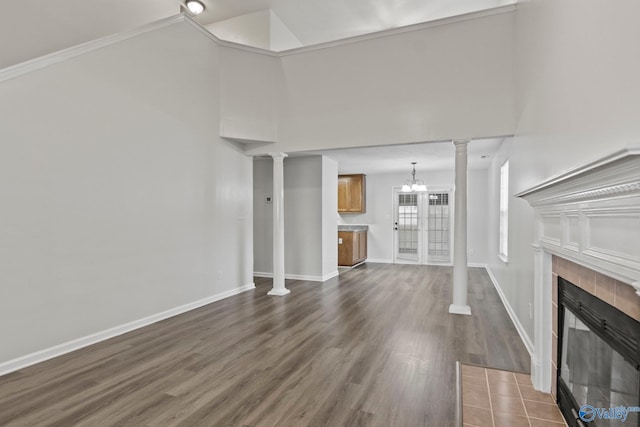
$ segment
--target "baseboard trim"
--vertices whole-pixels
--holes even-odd
[[[528,335],[525,330],[523,326],[517,317],[514,311],[503,292],[497,280],[488,266],[485,266],[485,270],[486,270],[502,302],[510,318],[522,340],[531,358],[532,357],[534,348],[533,343]]]
[[[334,272],[327,274],[321,277],[323,282],[333,278],[339,276],[339,272],[340,271],[336,270]]]
[[[425,264],[421,264],[413,262],[407,261],[396,261],[395,264],[410,265],[418,265],[441,266],[447,266],[451,267],[454,265],[450,262],[446,261],[439,262],[433,261],[429,262],[429,261]],[[394,264],[393,259],[373,259],[367,258],[366,263],[375,263]],[[487,264],[483,263],[468,263],[468,267],[472,267],[487,268]]]
[[[367,258],[366,261],[368,263],[377,263],[392,264],[394,260],[390,259],[375,259]]]
[[[467,315],[471,316],[471,310],[469,306],[467,305],[460,305],[450,304],[448,312],[451,314]]]
[[[255,288],[255,284],[252,283],[177,307],[137,320],[99,332],[63,343],[55,346],[19,357],[0,364],[0,376],[80,349],[132,331],[183,313]]]
[[[487,264],[483,263],[468,263],[468,267],[473,268],[483,268],[487,269],[488,268]]]
[[[305,275],[289,274],[285,274],[285,279],[294,280],[298,280],[319,282],[323,282],[338,275],[338,270],[325,276]],[[254,277],[273,278],[273,273],[267,272],[253,272]]]

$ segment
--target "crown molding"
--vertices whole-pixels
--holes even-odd
[[[273,51],[245,45],[233,42],[220,39],[201,25],[195,20],[191,17],[183,13],[184,21],[186,22],[198,31],[217,44],[222,46],[245,51],[273,57],[279,57],[278,53]]]
[[[220,39],[202,26],[190,16],[182,13],[147,24],[140,27],[107,36],[58,51],[1,69],[0,70],[0,83],[47,67],[90,52],[112,45],[116,43],[178,23],[185,22],[220,46],[276,58],[312,51],[395,35],[479,18],[511,12],[516,10],[516,4],[489,9],[407,26],[390,29],[334,41],[277,52],[244,45]]]
[[[640,193],[640,146],[630,146],[588,163],[572,169],[550,178],[531,188],[516,194],[515,197],[524,198],[534,207],[556,205],[611,198]]]
[[[422,30],[481,18],[513,12],[517,10],[517,4],[512,4],[463,14],[405,26],[383,30],[333,41],[326,42],[277,52],[279,57],[294,55],[298,54],[361,42],[389,36]]]
[[[20,63],[5,68],[0,70],[0,83],[34,71],[40,70],[49,66],[114,44],[128,39],[185,21],[186,16],[182,14],[178,14],[137,28],[121,32],[77,45]]]

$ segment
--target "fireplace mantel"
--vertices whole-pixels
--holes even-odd
[[[553,254],[558,255],[633,286],[640,296],[640,147],[634,147],[616,152],[609,156],[562,174],[516,195],[528,201],[535,208],[537,244]]]
[[[535,211],[535,229],[533,246],[535,254],[534,276],[534,351],[532,355],[532,379],[536,389],[548,392],[551,388],[552,307],[551,256],[556,255],[634,287],[640,301],[640,146],[632,146],[563,173],[515,195],[528,201]]]

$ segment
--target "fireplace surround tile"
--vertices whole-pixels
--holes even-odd
[[[559,335],[558,334],[558,316],[557,303],[553,303],[552,306],[552,331],[555,336]]]
[[[551,404],[534,401],[531,401],[525,400],[524,402],[528,416],[534,418],[551,421],[558,422],[564,422],[564,419],[556,404]]]
[[[566,426],[554,399],[550,394],[536,391],[531,382],[531,375],[524,373],[505,371],[460,363],[461,404],[464,427],[478,426],[497,427]]]
[[[521,415],[525,413],[523,404],[522,400],[518,397],[504,396],[495,395],[491,394],[491,401],[492,407],[494,412],[501,413],[509,413],[517,415]]]
[[[555,427],[566,426],[566,424],[557,422],[555,422],[548,420],[544,420],[532,418],[529,419],[531,427]]]
[[[530,387],[531,383],[531,377],[529,374],[515,373],[514,375],[517,383],[520,384],[529,385]]]
[[[506,396],[515,397],[520,397],[520,392],[517,384],[515,381],[511,382],[498,381],[496,382],[490,382],[491,394],[494,395]]]
[[[596,280],[595,271],[585,267],[579,266],[580,285],[579,286],[586,291],[593,295],[597,294],[596,293]]]
[[[486,375],[484,368],[477,367],[475,366],[465,365],[461,365],[462,373],[463,375],[475,377],[479,377],[484,379]]]
[[[529,427],[530,425],[528,420],[525,416],[506,413],[494,413],[494,423],[495,427]]]
[[[640,321],[640,296],[637,295],[634,288],[627,284],[616,281],[615,286],[615,301],[614,306],[636,320]]]
[[[464,423],[476,426],[488,426],[493,425],[492,419],[492,415],[490,410],[476,407],[468,405],[463,405],[463,415]]]
[[[552,398],[549,394],[538,391],[531,385],[519,384],[519,388],[523,399],[526,400],[537,401],[545,403],[551,403],[551,404],[555,403]]]
[[[595,296],[606,302],[611,305],[615,305],[616,281],[613,279],[600,273],[596,273],[595,278]]]
[[[554,305],[552,310],[556,315],[557,303],[557,276],[562,277],[579,287],[602,300],[614,306],[624,313],[635,319],[640,321],[640,296],[637,295],[634,288],[630,285],[619,281],[595,271],[572,262],[568,260],[554,255],[552,265],[557,269],[552,272],[552,302]],[[557,327],[554,330],[557,336]]]

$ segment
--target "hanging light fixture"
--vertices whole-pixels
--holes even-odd
[[[205,8],[203,3],[197,0],[188,0],[186,3],[187,8],[195,15],[197,15],[203,12]]]
[[[428,190],[422,179],[418,179],[416,180],[415,176],[416,172],[415,170],[415,166],[418,162],[412,162],[413,167],[412,174],[412,180],[406,180],[401,190],[403,192],[424,192]]]

